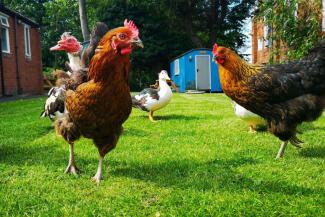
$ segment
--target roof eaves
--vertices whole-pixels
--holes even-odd
[[[41,26],[40,25],[28,18],[20,14],[19,13],[7,8],[0,4],[0,12],[1,12],[7,15],[11,16],[15,16],[19,19],[23,21],[24,23],[29,24],[29,25],[37,28]]]
[[[198,50],[207,50],[212,51],[212,49],[210,48],[195,48],[193,49],[192,49],[183,53],[182,54],[177,56],[173,58],[170,62],[172,62],[177,59],[191,52]]]

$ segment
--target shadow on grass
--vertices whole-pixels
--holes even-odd
[[[116,162],[112,163],[118,168],[111,172],[112,176],[124,176],[149,182],[151,182],[163,187],[169,187],[199,191],[224,191],[233,192],[247,190],[254,192],[265,193],[279,193],[289,195],[295,195],[299,194],[308,195],[314,195],[325,194],[325,190],[323,188],[311,189],[282,181],[270,180],[264,178],[256,179],[248,177],[244,174],[237,172],[237,168],[246,165],[251,165],[258,164],[258,162],[251,158],[239,158],[237,157],[232,159],[218,159],[204,163],[200,163],[190,160],[168,161],[158,164],[150,164],[145,165],[141,164],[121,165]]]
[[[203,117],[187,115],[183,115],[173,114],[171,115],[154,115],[154,119],[158,121],[159,120],[183,120],[187,121],[194,120],[199,120],[204,119]],[[143,116],[138,116],[145,119],[148,119],[149,122],[150,120],[149,121],[148,115],[141,115]]]
[[[301,156],[309,158],[325,158],[325,147],[321,146],[316,146],[318,147],[313,147],[303,148],[299,153]]]
[[[304,123],[300,126],[298,127],[298,131],[303,134],[306,131],[321,131],[325,130],[325,127],[322,127],[316,126],[312,123],[308,123],[306,122]],[[298,134],[299,136],[299,133]]]
[[[57,136],[57,143],[45,138],[51,138],[49,134],[54,132],[54,127],[49,125],[45,125],[47,126],[34,127],[23,132],[17,132],[14,139],[10,134],[4,135],[4,136],[0,144],[0,163],[8,165],[20,165],[24,166],[33,165],[42,165],[46,166],[67,164],[69,156],[69,147],[68,143],[62,148],[63,144],[59,142],[60,138]],[[85,159],[81,159],[82,164],[87,164],[93,161],[89,158]],[[76,155],[79,160],[78,154]]]
[[[122,135],[133,136],[140,136],[138,137],[148,136],[148,132],[145,131],[141,129],[137,128],[124,127],[124,129]]]
[[[0,146],[0,164],[24,166],[39,165],[47,167],[62,167],[63,171],[68,163],[69,157],[69,148],[67,143],[62,149],[62,144],[55,144],[45,144],[37,146],[25,147],[26,146],[21,147],[17,146],[12,147],[10,146]],[[89,157],[79,157],[77,152],[76,154],[77,166],[83,165],[87,165],[92,164],[96,165],[97,161],[94,161],[94,159]],[[95,153],[98,150],[94,149]]]

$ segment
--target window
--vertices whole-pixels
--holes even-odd
[[[10,53],[9,33],[9,24],[8,17],[1,15],[0,16],[0,20],[1,34],[1,38],[2,52],[6,53]]]
[[[298,3],[296,2],[294,6],[294,12],[293,12],[295,17],[298,17]],[[287,0],[287,5],[290,6],[291,6],[291,0]]]
[[[298,16],[298,3],[296,3],[295,6],[294,14],[297,19]]]
[[[174,68],[174,73],[175,75],[179,75],[180,73],[179,59],[177,59],[176,61],[175,59]]]
[[[263,48],[263,39],[258,39],[258,51],[261,51]]]
[[[30,27],[28,25],[24,25],[24,34],[25,50],[25,56],[27,57],[31,57],[31,53],[30,40]]]
[[[269,26],[265,25],[267,26],[264,26],[264,33],[263,34],[265,48],[266,47],[270,46],[269,45],[269,33],[270,29]]]
[[[322,0],[322,4],[323,8],[322,6],[322,13],[323,11],[322,16],[322,29],[324,33],[325,31],[325,0]]]

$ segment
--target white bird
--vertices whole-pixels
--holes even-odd
[[[150,121],[155,122],[153,118],[153,112],[162,108],[166,106],[170,101],[172,97],[172,93],[171,89],[167,83],[167,80],[171,80],[170,79],[166,70],[162,70],[159,74],[159,89],[147,88],[143,90],[138,94],[132,97],[132,106],[141,109],[141,110],[149,112],[149,117]]]
[[[234,111],[237,117],[248,123],[249,128],[249,132],[254,133],[255,133],[257,128],[260,127],[265,127],[266,125],[266,121],[260,116],[248,110],[235,102],[233,102]]]

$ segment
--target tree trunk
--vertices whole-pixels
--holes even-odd
[[[219,4],[217,4],[217,0],[210,0],[210,11],[208,16],[209,28],[209,39],[207,47],[212,47],[212,46],[215,42],[216,37],[217,33],[217,28],[221,29],[219,28],[221,27],[217,25],[217,15]]]
[[[194,9],[195,4],[193,1],[189,0],[188,0],[186,5],[186,9],[187,13],[185,17],[184,18],[185,29],[189,36],[190,36],[191,40],[196,47],[202,47],[203,44],[202,43],[199,37],[198,37],[193,29],[193,18],[192,20]]]
[[[90,32],[88,26],[87,16],[86,11],[86,5],[85,0],[79,0],[79,8],[80,20],[82,33],[84,41],[88,41],[90,38]]]

